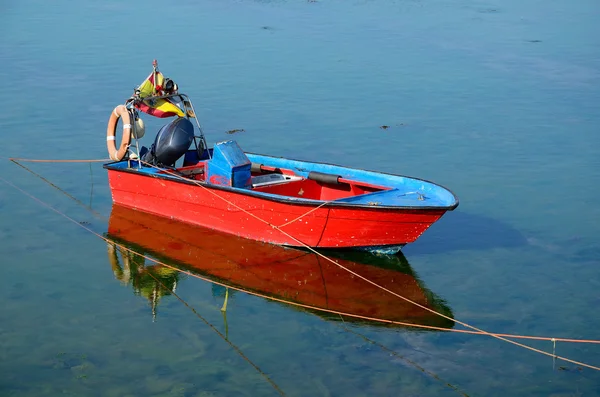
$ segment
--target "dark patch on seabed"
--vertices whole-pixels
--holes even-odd
[[[382,125],[378,128],[385,130],[389,129],[390,128],[392,127],[389,125]],[[405,126],[405,124],[403,123],[398,123],[394,125],[397,127]]]
[[[242,132],[246,132],[245,131],[244,129],[234,129],[226,131],[226,134],[231,134],[229,135]]]
[[[500,248],[517,247],[527,245],[527,240],[518,230],[503,222],[486,216],[454,211],[438,221],[429,229],[414,243],[406,246],[403,251],[412,254],[426,253],[435,254],[461,250],[486,250],[494,248]]]
[[[498,13],[499,11],[498,9],[490,8],[484,8],[486,9],[481,9],[477,11],[480,13],[484,13],[489,14],[494,13]]]

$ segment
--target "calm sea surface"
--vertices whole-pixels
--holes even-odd
[[[101,235],[107,233],[112,201],[102,164],[24,164],[100,214],[94,214],[7,158],[97,159],[105,157],[105,127],[112,107],[124,101],[151,70],[152,59],[192,97],[210,142],[234,138],[247,151],[334,163],[419,177],[450,187],[462,202],[405,251],[400,272],[416,279],[423,292],[456,319],[493,332],[600,340],[600,154],[600,5],[596,0],[418,1],[252,1],[248,0],[51,2],[39,1],[0,1],[0,131],[0,177]],[[347,322],[230,290],[226,319],[221,312],[225,294],[223,288],[181,273],[160,273],[188,306],[163,291],[153,321],[152,292],[140,279],[128,282],[112,261],[106,242],[0,180],[0,396],[367,396],[587,396],[600,395],[600,372],[550,358],[489,337]],[[600,345],[556,343],[556,354],[600,367]],[[147,119],[147,145],[161,124]],[[522,342],[552,353],[552,342]]]

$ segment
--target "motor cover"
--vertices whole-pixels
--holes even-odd
[[[158,166],[174,166],[177,160],[186,153],[194,139],[194,128],[192,123],[186,118],[179,118],[162,127],[157,134],[154,142],[148,151],[142,157],[142,161]]]

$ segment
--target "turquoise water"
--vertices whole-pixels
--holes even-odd
[[[245,129],[233,136],[247,151],[334,163],[426,178],[448,187],[458,195],[462,203],[403,252],[424,287],[444,300],[456,318],[490,331],[599,340],[600,234],[600,165],[598,128],[600,124],[600,6],[594,1],[367,1],[181,1],[175,4],[153,2],[5,2],[1,4],[0,53],[2,157],[89,159],[105,157],[105,131],[108,114],[149,74],[152,59],[192,97],[210,141],[229,139],[228,130]],[[114,278],[107,256],[106,243],[3,182],[0,188],[0,396],[98,395],[103,396],[187,396],[278,395],[278,390],[214,330],[225,333],[221,294],[209,283],[185,276],[178,281],[177,294],[216,328],[212,328],[172,295],[162,297],[155,323],[148,300]],[[485,337],[340,323],[239,292],[228,299],[227,338],[287,396],[380,396],[495,395],[570,396],[600,395],[600,374]],[[104,216],[97,217],[22,168],[1,159],[0,177],[103,235],[112,205],[105,172],[99,164],[26,164]],[[556,354],[599,366],[600,346],[557,343]],[[551,342],[525,342],[551,353]],[[147,119],[149,140],[160,123]]]

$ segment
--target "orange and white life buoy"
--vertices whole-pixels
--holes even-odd
[[[131,141],[132,131],[132,122],[130,113],[124,105],[118,105],[113,111],[108,122],[107,131],[107,147],[110,159],[112,160],[119,161],[125,157]],[[122,118],[123,126],[123,134],[119,150],[116,146],[116,128],[120,118]]]

